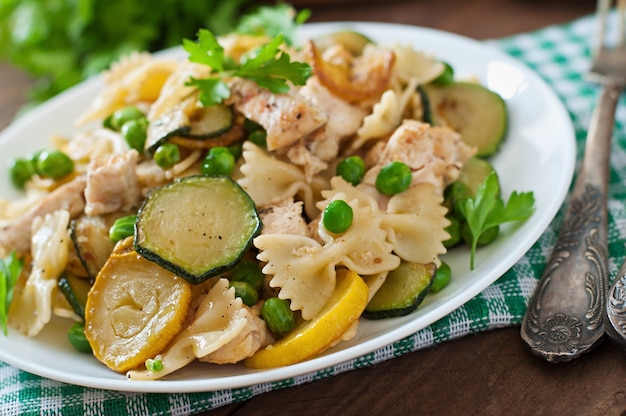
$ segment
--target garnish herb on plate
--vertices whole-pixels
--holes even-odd
[[[464,214],[472,236],[471,247],[470,268],[474,269],[474,261],[476,249],[480,236],[488,230],[507,222],[518,221],[524,220],[530,217],[533,213],[535,209],[534,204],[535,201],[533,192],[513,192],[506,203],[499,196],[499,187],[497,178],[495,173],[491,173],[478,188],[476,195],[459,201],[460,208]]]
[[[313,72],[308,64],[301,62],[292,62],[288,53],[280,49],[285,42],[285,37],[281,34],[276,36],[266,44],[246,55],[238,63],[225,56],[223,48],[218,42],[215,36],[208,29],[201,29],[198,33],[198,42],[187,39],[183,39],[183,47],[189,54],[189,61],[208,65],[212,70],[212,77],[200,79],[192,77],[186,85],[191,86],[196,86],[200,91],[199,99],[204,106],[210,106],[218,104],[230,96],[229,86],[224,82],[224,78],[236,76],[254,81],[258,85],[275,93],[286,93],[289,89],[287,80],[296,85],[303,85]]]
[[[8,312],[13,296],[13,291],[16,283],[21,273],[23,266],[22,260],[17,258],[15,252],[3,260],[0,258],[0,323],[2,326],[5,336],[8,335]]]

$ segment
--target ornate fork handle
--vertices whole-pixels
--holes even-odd
[[[607,220],[607,201],[610,151],[615,111],[621,87],[613,84],[605,84],[602,90],[589,127],[584,156],[562,227],[549,262],[530,301],[521,329],[521,337],[530,347],[533,353],[553,362],[568,361],[592,349],[602,340],[605,333],[604,319],[605,299],[608,283]]]

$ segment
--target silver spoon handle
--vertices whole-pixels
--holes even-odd
[[[529,345],[533,353],[551,362],[569,361],[590,350],[602,339],[605,332],[604,319],[605,297],[608,285],[607,224],[607,201],[610,151],[616,105],[620,90],[617,86],[605,85],[602,90],[589,127],[582,165],[577,177],[563,224],[550,259],[530,302],[521,326],[521,338]]]

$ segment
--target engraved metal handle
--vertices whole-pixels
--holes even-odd
[[[607,320],[605,324],[607,334],[615,341],[622,346],[626,345],[626,262],[624,262],[615,278],[614,282],[608,293],[606,304]]]
[[[577,177],[563,224],[552,254],[528,307],[521,326],[521,336],[535,354],[553,362],[569,361],[590,350],[602,340],[605,333],[604,317],[606,292],[608,284],[607,223],[607,201],[610,151],[616,105],[621,90],[621,86],[609,84],[603,87],[589,127],[582,165]]]

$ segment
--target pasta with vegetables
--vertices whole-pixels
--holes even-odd
[[[363,316],[374,319],[412,313],[428,292],[448,245],[451,206],[447,190],[458,180],[465,165],[476,157],[476,146],[468,144],[451,120],[434,124],[423,85],[437,85],[445,64],[406,45],[382,46],[355,32],[340,32],[294,46],[282,36],[231,34],[218,39],[207,31],[200,31],[198,40],[183,43],[190,59],[180,60],[144,53],[131,55],[112,66],[104,76],[105,87],[79,120],[82,128],[74,137],[54,137],[50,150],[64,154],[73,167],[62,175],[48,175],[35,154],[23,157],[11,172],[14,184],[25,191],[23,199],[0,204],[0,255],[15,254],[22,262],[8,315],[9,326],[34,338],[54,315],[84,324],[84,335],[95,357],[108,367],[133,379],[152,380],[166,376],[196,360],[220,366],[240,362],[254,368],[280,367],[311,358],[354,335]],[[399,279],[409,284],[411,294],[381,289]]]

